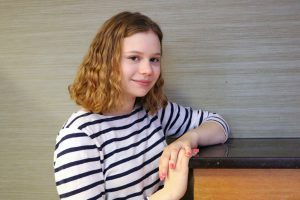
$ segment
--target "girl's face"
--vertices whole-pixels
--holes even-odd
[[[122,51],[121,64],[120,68],[121,76],[122,98],[126,98],[134,101],[136,97],[141,97],[145,96],[154,85],[158,78],[160,74],[161,45],[159,39],[155,33],[151,31],[147,32],[137,33],[123,40]]]

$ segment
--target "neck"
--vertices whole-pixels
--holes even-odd
[[[112,110],[108,112],[102,114],[107,115],[114,116],[123,115],[131,113],[134,107],[135,103],[135,99],[130,99],[132,100],[123,101],[121,106],[118,108]]]

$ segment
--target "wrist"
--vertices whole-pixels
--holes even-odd
[[[166,200],[176,200],[172,198],[172,193],[171,193],[165,190],[167,189],[164,188],[160,190],[159,190],[153,194],[149,197],[148,196],[147,200],[163,200],[161,199]]]
[[[190,130],[187,132],[180,138],[179,137],[179,141],[180,139],[188,141],[188,144],[189,142],[191,148],[197,148],[198,146],[198,133],[192,129],[193,130]]]

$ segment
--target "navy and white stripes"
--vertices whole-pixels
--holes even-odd
[[[166,137],[179,137],[188,130],[195,128],[205,121],[215,121],[221,124],[224,128],[226,135],[228,135],[229,129],[226,123],[221,116],[206,111],[194,110],[180,106],[174,103],[169,103],[167,107],[160,110],[157,114],[152,116],[140,106],[135,107],[133,111],[129,114],[120,116],[106,116],[80,111],[72,115],[61,130],[57,138],[54,156],[54,167],[57,190],[61,199],[144,199],[156,191],[161,185],[158,175],[158,164],[159,158],[166,144]]]

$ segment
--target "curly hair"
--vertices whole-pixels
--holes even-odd
[[[72,84],[68,87],[71,98],[80,106],[94,113],[102,113],[111,111],[122,106],[122,99],[120,99],[121,87],[121,77],[119,68],[120,64],[122,48],[122,43],[125,38],[137,33],[152,31],[158,36],[161,46],[161,52],[162,50],[162,44],[163,34],[158,24],[153,21],[148,17],[139,13],[121,12],[105,22],[97,33],[92,42],[87,53],[82,62]],[[148,93],[143,97],[138,97],[135,102],[142,104],[146,110],[148,110],[150,114],[154,114],[161,108],[167,106],[167,99],[163,91],[164,79],[160,73],[158,80]]]

